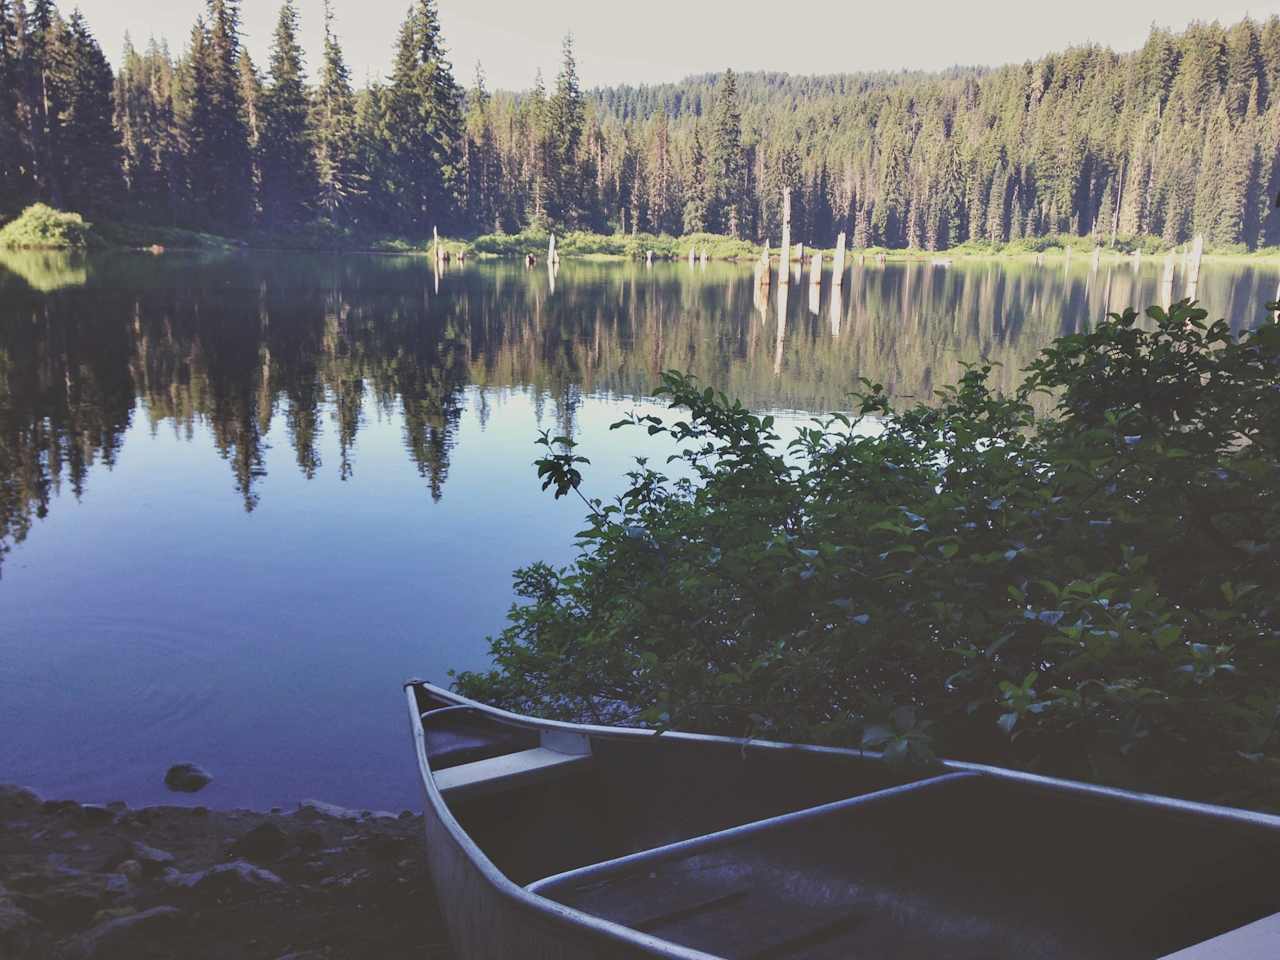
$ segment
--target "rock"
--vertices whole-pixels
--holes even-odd
[[[121,873],[105,874],[102,879],[104,883],[106,893],[113,896],[120,896],[125,895],[129,892],[130,884],[128,877]]]
[[[305,819],[313,819],[318,816],[357,821],[370,819],[389,820],[399,819],[396,814],[386,811],[357,811],[322,801],[311,799],[300,801],[297,814]]]
[[[145,946],[154,944],[156,940],[174,934],[184,926],[186,919],[182,911],[170,906],[159,906],[137,913],[111,919],[97,925],[71,942],[64,953],[68,960],[99,960],[110,957],[130,957],[140,953]]]
[[[220,898],[226,896],[245,896],[265,890],[284,886],[284,881],[271,871],[257,867],[243,860],[237,860],[188,874],[176,873],[165,878],[169,885]]]
[[[365,846],[373,858],[384,861],[396,860],[407,847],[407,842],[404,838],[391,836],[373,836],[367,840]]]
[[[170,790],[191,793],[197,792],[212,782],[213,776],[198,765],[190,763],[182,763],[170,767],[165,776],[164,783]]]
[[[79,805],[82,819],[87,823],[93,825],[103,825],[111,823],[115,820],[116,813],[105,806],[100,804],[87,803]]]
[[[149,875],[160,872],[164,868],[173,864],[175,859],[173,854],[136,841],[131,846],[131,859],[140,864],[143,871]]]
[[[313,818],[317,816],[348,820],[358,820],[360,816],[359,812],[318,800],[309,799],[300,801],[298,815],[306,818]]]
[[[130,859],[119,864],[117,868],[119,874],[132,882],[141,878],[143,874],[143,868],[141,863],[136,860]]]
[[[299,846],[305,850],[310,851],[318,850],[323,847],[325,842],[323,834],[319,831],[311,828],[307,828],[297,832],[295,839]]]
[[[256,862],[268,862],[278,859],[291,847],[290,837],[280,827],[269,821],[265,821],[241,837],[228,848],[228,853],[232,856]]]
[[[18,899],[18,905],[44,923],[61,928],[75,928],[87,925],[97,911],[103,905],[106,894],[105,886],[97,877],[85,876],[78,878],[62,878],[56,883],[43,889],[35,890]]]
[[[41,797],[35,792],[27,788],[14,785],[0,785],[0,816],[6,817],[30,813],[41,807],[43,802]]]
[[[0,887],[0,946],[16,942],[21,934],[35,926],[36,922],[32,916],[21,908],[5,895],[4,887]]]

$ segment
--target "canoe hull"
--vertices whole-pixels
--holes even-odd
[[[425,684],[411,684],[406,692],[423,785],[428,861],[453,947],[465,958],[673,958],[701,960],[770,954],[840,960],[875,943],[885,955],[932,959],[969,940],[969,955],[1012,960],[1157,957],[1239,928],[1280,909],[1280,892],[1270,880],[1280,862],[1280,818],[951,761],[928,773],[909,775],[859,751],[560,723],[506,713]],[[549,771],[558,779],[527,781],[525,774]]]

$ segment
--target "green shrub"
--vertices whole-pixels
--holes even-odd
[[[99,244],[99,240],[88,223],[78,214],[60,211],[41,203],[30,205],[18,217],[0,229],[0,247],[12,249],[80,249]]]
[[[925,761],[936,754],[1199,798],[1280,808],[1280,328],[1271,322],[1240,338],[1187,303],[1113,316],[1092,332],[1063,337],[1044,351],[1015,396],[992,393],[987,366],[974,367],[933,403],[895,411],[879,385],[868,384],[857,420],[839,414],[815,420],[783,451],[772,422],[677,373],[665,373],[661,390],[679,417],[631,416],[616,425],[668,436],[689,479],[675,479],[639,459],[626,492],[610,504],[592,500],[578,560],[565,570],[538,564],[517,571],[508,629],[490,641],[494,668],[455,681],[469,695],[535,714],[877,748],[893,759]],[[579,459],[569,442],[545,435],[539,473],[558,496],[580,490]],[[1040,420],[1029,401],[1042,390],[1057,398],[1056,414]]]
[[[700,251],[706,248],[709,258],[717,260],[752,259],[759,256],[760,246],[753,243],[719,235],[702,233],[675,238],[648,234],[618,234],[606,235],[577,231],[556,234],[558,253],[564,257],[623,257],[641,261],[651,249],[657,259],[686,259],[691,246]],[[529,230],[516,234],[488,234],[472,240],[469,246],[473,252],[484,256],[521,257],[531,253],[543,260],[548,251],[549,233],[539,230]]]
[[[135,249],[145,249],[158,246],[171,250],[187,250],[214,251],[227,250],[238,245],[235,241],[216,235],[174,227],[132,223],[112,222],[94,224],[94,231],[105,245]]]

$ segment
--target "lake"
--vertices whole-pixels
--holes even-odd
[[[426,258],[243,253],[213,256],[0,254],[0,779],[83,800],[172,801],[161,781],[170,763],[193,760],[214,772],[215,783],[188,803],[265,806],[315,797],[350,806],[399,810],[419,803],[400,682],[414,675],[447,683],[449,670],[484,667],[487,635],[502,629],[514,568],[537,559],[567,563],[584,507],[542,492],[531,465],[540,427],[574,435],[593,464],[584,471],[590,495],[615,494],[634,455],[666,450],[637,432],[607,429],[625,410],[643,409],[662,369],[681,368],[793,427],[810,412],[846,409],[862,376],[883,383],[896,398],[927,397],[981,357],[1001,363],[993,377],[1005,388],[1052,337],[1086,328],[1108,310],[1160,301],[1171,295],[1161,260],[1062,261],[856,264],[841,293],[803,277],[780,296],[758,294],[749,267],[564,263],[556,276],[515,263],[471,263],[436,276]],[[1276,267],[1205,264],[1196,293],[1207,308],[1239,328],[1257,323],[1280,278]],[[1177,271],[1172,294],[1181,297],[1187,279]]]

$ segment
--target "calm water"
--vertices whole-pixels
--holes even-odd
[[[544,268],[481,264],[435,278],[423,259],[250,254],[211,258],[2,256],[0,268],[0,781],[21,781],[53,795],[136,803],[167,799],[160,780],[169,763],[194,759],[218,777],[196,803],[271,805],[315,796],[348,805],[398,809],[418,803],[400,681],[485,665],[485,636],[502,627],[514,567],[536,559],[567,561],[582,509],[542,493],[530,465],[539,426],[574,432],[593,461],[586,480],[593,494],[610,495],[635,453],[656,452],[639,433],[607,431],[621,411],[643,404],[661,369],[679,367],[759,408],[793,413],[844,408],[860,376],[882,381],[896,396],[922,396],[957,377],[962,362],[990,357],[1007,386],[1044,343],[1127,304],[1160,301],[1165,285],[1160,263],[1049,264],[856,267],[842,297],[793,284],[780,317],[777,295],[759,300],[748,268],[565,264],[552,285]],[[1214,314],[1252,325],[1278,282],[1272,269],[1205,265],[1198,293]]]

